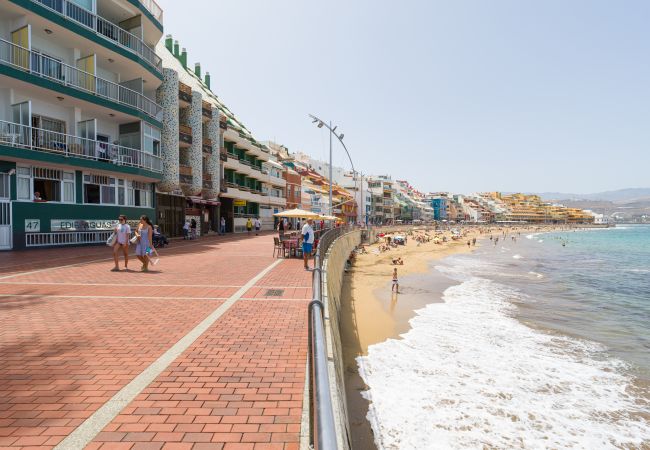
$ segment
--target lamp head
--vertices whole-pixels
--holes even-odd
[[[324,125],[324,123],[323,122],[319,122],[317,126],[318,128],[322,128]]]
[[[344,135],[342,132],[339,136],[339,139],[342,140],[343,140],[344,136]]]

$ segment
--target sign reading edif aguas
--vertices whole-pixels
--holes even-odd
[[[51,219],[51,232],[60,231],[102,231],[113,230],[116,226],[118,222],[117,220],[87,219],[89,220],[77,219]]]

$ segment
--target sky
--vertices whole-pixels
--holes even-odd
[[[200,62],[203,72],[210,71],[212,89],[259,140],[271,140],[326,161],[329,153],[329,133],[312,125],[308,113],[338,126],[357,170],[367,174],[389,174],[395,179],[406,179],[422,191],[450,191],[454,192],[499,191],[588,193],[632,187],[650,187],[650,2],[598,0],[400,0],[332,0],[326,1],[284,0],[157,0],[164,11],[164,29],[187,48],[189,65]],[[333,165],[351,167],[341,145],[334,143]]]

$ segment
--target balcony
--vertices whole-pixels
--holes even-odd
[[[220,129],[225,130],[229,129],[228,128],[227,124],[227,120],[224,115],[220,118],[219,125]]]
[[[211,139],[207,138],[202,138],[202,149],[203,153],[210,154],[212,154],[213,150],[212,149],[212,143]]]
[[[182,106],[187,106],[191,105],[192,101],[192,91],[191,87],[181,82],[179,82],[179,99],[184,105]]]
[[[118,84],[98,77],[94,75],[63,63],[60,61],[16,45],[0,38],[0,63],[70,88],[124,105],[135,109],[155,119],[161,110],[160,106],[155,102],[142,94]]]
[[[162,174],[162,165],[161,158],[140,150],[109,143],[79,137],[4,121],[0,121],[0,145],[61,155],[67,157],[99,161],[117,165],[143,169]]]
[[[182,184],[192,184],[193,182],[192,170],[191,166],[180,164],[179,167],[179,182]]]
[[[226,162],[228,159],[228,154],[226,148],[222,147],[220,150],[220,159],[222,162]]]
[[[213,184],[212,180],[206,180],[204,179],[202,183],[203,189],[213,189]]]
[[[122,48],[140,57],[148,63],[158,74],[162,74],[162,65],[161,58],[155,54],[155,50],[144,43],[141,39],[111,22],[78,5],[73,2],[66,0],[30,0],[40,5],[46,9],[55,13],[85,28],[90,30],[97,35]]]
[[[212,106],[209,102],[203,101],[202,102],[202,116],[204,121],[208,121],[212,119]]]
[[[163,21],[163,12],[159,5],[153,0],[139,0],[139,2],[161,25]]]
[[[179,127],[179,147],[190,147],[192,144],[192,128],[186,125],[180,124]]]

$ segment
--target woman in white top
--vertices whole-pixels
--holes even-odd
[[[125,270],[128,270],[128,262],[129,240],[131,236],[131,229],[127,222],[127,217],[124,215],[120,215],[118,219],[119,223],[115,228],[116,238],[113,247],[113,253],[115,266],[111,271],[120,271],[119,266],[119,258],[118,253],[120,249],[123,251]]]

